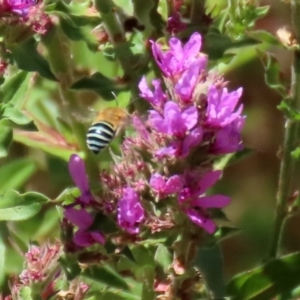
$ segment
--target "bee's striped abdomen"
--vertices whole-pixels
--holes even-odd
[[[97,154],[110,143],[113,138],[115,134],[115,132],[114,127],[110,123],[103,121],[102,121],[92,125],[89,129],[87,134],[87,138],[86,140],[88,148],[96,154]]]

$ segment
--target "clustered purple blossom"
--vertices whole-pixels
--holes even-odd
[[[4,5],[6,9],[4,10],[18,14],[22,16],[26,16],[28,13],[31,7],[35,6],[38,2],[38,0],[4,0]]]
[[[177,225],[176,220],[169,217],[169,211],[176,211],[210,234],[215,232],[216,225],[211,216],[210,209],[219,209],[229,204],[230,198],[223,195],[206,195],[207,190],[213,186],[222,176],[222,171],[213,169],[213,162],[218,156],[242,150],[241,133],[245,119],[241,114],[243,106],[238,104],[242,93],[242,88],[229,92],[222,77],[215,72],[207,70],[208,60],[206,55],[200,52],[201,44],[201,34],[194,33],[184,47],[178,38],[170,38],[168,51],[164,51],[158,43],[152,42],[152,53],[163,75],[163,82],[157,78],[152,81],[153,88],[150,89],[144,76],[139,83],[140,94],[152,107],[145,118],[141,118],[136,114],[132,116],[132,122],[136,132],[135,136],[127,136],[121,146],[123,158],[116,161],[110,172],[101,173],[102,193],[97,199],[105,213],[114,215],[120,227],[129,234],[139,234],[141,226],[151,227],[152,232]],[[68,207],[65,212],[65,217],[79,228],[74,239],[75,243],[80,246],[90,245],[96,242],[104,244],[104,235],[90,230],[93,218],[87,208],[93,206],[84,167],[83,161],[74,154],[70,159],[69,169],[75,183],[81,191],[81,196],[75,201],[81,208]],[[154,207],[158,201],[167,208],[160,214],[156,214]],[[172,206],[171,210],[166,207]]]

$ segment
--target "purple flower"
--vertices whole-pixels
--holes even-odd
[[[195,173],[189,173],[185,174],[185,185],[182,191],[179,196],[178,200],[181,205],[183,210],[191,220],[193,222],[199,226],[205,229],[208,233],[212,233],[215,231],[216,227],[215,223],[210,219],[209,214],[206,210],[210,208],[222,208],[230,203],[230,198],[226,196],[220,195],[203,196],[207,189],[214,185],[220,177],[222,173],[221,171],[212,171],[207,173],[198,181],[198,175]]]
[[[173,135],[177,137],[182,137],[186,136],[187,131],[192,129],[196,125],[198,121],[198,112],[196,107],[192,106],[181,112],[181,110],[176,102],[169,101],[165,104],[164,109],[163,116],[159,113],[153,110],[150,111],[149,116],[149,122],[152,128],[153,128],[158,132],[166,134]]]
[[[158,65],[163,72],[167,77],[177,76],[189,68],[191,64],[195,63],[199,65],[198,69],[201,70],[206,68],[207,64],[207,59],[206,55],[199,53],[201,46],[201,37],[199,33],[194,33],[183,48],[181,42],[178,38],[171,38],[169,41],[169,50],[165,52],[162,51],[160,45],[156,43],[152,42],[152,51],[155,59]]]
[[[4,3],[7,8],[7,10],[18,14],[23,16],[27,15],[31,7],[35,6],[38,2],[38,0],[4,0]]]
[[[154,173],[156,174],[152,174],[150,181],[150,186],[153,190],[157,194],[162,197],[166,196],[180,192],[181,189],[183,184],[182,181],[181,177],[177,175],[171,176],[171,177],[167,179],[158,173]]]
[[[154,91],[150,90],[146,81],[146,77],[142,77],[138,86],[140,91],[140,96],[144,98],[146,100],[153,106],[158,108],[162,108],[165,103],[167,99],[167,97],[163,91],[161,87],[161,81],[157,79],[152,81],[152,84],[154,88]]]
[[[79,202],[86,204],[90,203],[92,196],[90,192],[90,190],[88,180],[86,173],[84,161],[77,155],[73,153],[70,157],[68,165],[69,171],[70,174],[76,186],[77,186],[81,193],[80,197],[76,200]]]
[[[82,247],[88,247],[92,245],[97,243],[102,245],[105,244],[105,240],[102,234],[99,232],[94,231],[92,232],[82,230],[78,230],[74,235],[74,236],[73,240],[76,245]]]
[[[223,154],[230,153],[242,150],[243,148],[240,131],[242,126],[243,126],[244,120],[244,118],[237,126],[237,122],[234,122],[221,129],[217,131],[215,135],[215,139],[210,149],[212,153],[217,154]]]
[[[77,209],[70,207],[71,208],[67,208],[64,212],[65,217],[72,223],[77,226],[78,226],[78,229],[74,236],[73,240],[75,244],[81,247],[87,247],[92,245],[96,243],[104,244],[105,242],[104,236],[100,232],[94,231],[90,231],[88,230],[93,223],[93,218],[88,212],[83,209]]]
[[[243,108],[243,104],[239,106],[235,112],[235,110],[239,100],[242,94],[242,88],[239,89],[230,93],[228,92],[227,88],[218,89],[215,85],[211,85],[208,92],[207,107],[207,113],[206,111],[207,118],[206,123],[211,126],[219,128],[219,127],[223,127],[233,122],[233,121],[240,120],[244,118],[241,114]]]
[[[141,223],[144,218],[144,210],[140,202],[139,196],[134,189],[127,187],[129,188],[123,188],[122,194],[123,193],[122,197],[119,202],[118,213],[118,222],[120,227],[121,227],[131,234],[137,234],[139,231],[139,223]]]
[[[192,96],[192,94],[197,83],[201,66],[200,65],[197,61],[193,61],[195,62],[192,62],[188,69],[184,71],[175,86],[175,90],[178,95],[179,95],[181,100],[186,103],[192,102],[193,101]]]
[[[161,148],[155,152],[155,156],[160,159],[164,157],[175,158],[183,158],[187,157],[193,147],[199,145],[202,140],[203,136],[203,132],[202,128],[198,127],[190,131],[188,135],[181,140],[176,140],[172,142],[169,146]]]

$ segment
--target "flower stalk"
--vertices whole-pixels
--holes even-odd
[[[48,52],[48,56],[51,67],[59,82],[58,86],[60,95],[62,109],[64,114],[70,123],[80,149],[84,154],[86,158],[87,168],[88,175],[92,183],[99,173],[96,161],[89,150],[86,144],[86,130],[82,124],[76,120],[75,114],[80,115],[81,111],[78,100],[73,92],[68,89],[74,81],[72,67],[70,50],[67,39],[63,35],[59,28],[53,27],[51,31],[47,35],[43,37],[43,42]],[[58,51],[62,55],[57,55]]]
[[[141,101],[134,101],[139,98],[139,91],[137,87],[139,82],[140,76],[138,69],[144,67],[139,65],[132,51],[129,46],[131,44],[127,42],[123,25],[119,18],[118,18],[116,10],[117,10],[116,6],[113,1],[109,0],[95,0],[94,4],[96,8],[99,12],[101,16],[103,24],[108,34],[110,41],[114,48],[117,58],[124,73],[124,79],[130,84],[131,90],[132,100],[132,104],[135,109],[140,112],[145,112],[145,102]]]
[[[280,255],[280,248],[282,244],[283,233],[284,233],[285,222],[288,216],[288,201],[290,194],[290,184],[292,179],[292,175],[295,163],[290,153],[298,146],[299,125],[299,121],[288,118],[285,124],[284,140],[278,185],[276,208],[275,209],[275,218],[273,230],[271,237],[270,245],[267,258],[268,260],[276,258]],[[290,103],[291,108],[297,111],[300,111],[300,51],[296,48],[294,51],[294,60],[292,68],[291,83],[291,92]],[[300,39],[300,22],[299,18],[300,10],[300,1],[294,0],[291,4],[292,19],[294,27],[294,31],[297,42],[299,43]]]

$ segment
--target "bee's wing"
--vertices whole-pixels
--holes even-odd
[[[78,122],[83,123],[87,123],[91,124],[97,116],[98,114],[98,112],[91,108],[89,108],[85,111],[80,113],[81,114],[73,112],[71,113],[72,115]]]

